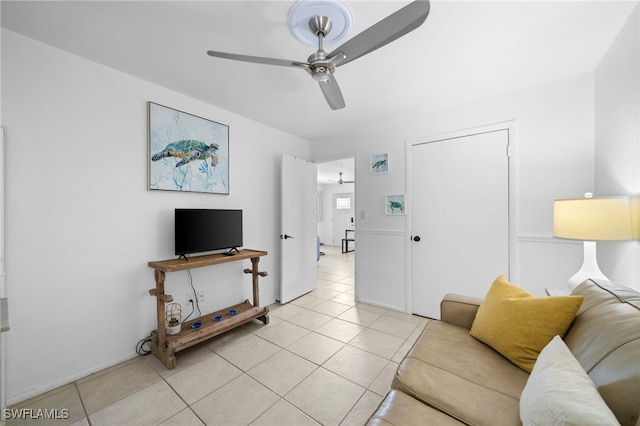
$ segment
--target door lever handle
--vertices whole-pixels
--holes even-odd
[[[280,238],[283,239],[294,239],[294,237],[286,234],[283,235],[285,236],[281,235]]]

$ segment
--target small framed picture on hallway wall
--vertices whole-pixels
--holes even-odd
[[[372,155],[370,162],[370,168],[371,174],[383,174],[391,172],[390,171],[389,156],[388,152],[384,154]]]
[[[385,198],[385,215],[406,215],[406,210],[405,195],[401,195],[387,195]]]

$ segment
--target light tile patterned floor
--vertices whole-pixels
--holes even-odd
[[[178,353],[176,370],[169,370],[152,355],[133,359],[9,408],[49,409],[68,410],[70,418],[46,422],[46,424],[100,425],[319,425],[363,425],[388,391],[399,362],[419,336],[428,320],[353,301],[354,280],[353,253],[342,254],[340,248],[323,246],[324,255],[318,263],[318,289],[285,305],[274,304],[270,308],[270,324],[266,326],[256,321]],[[8,425],[28,424],[22,421],[9,420]],[[43,420],[31,420],[29,424],[44,424]]]

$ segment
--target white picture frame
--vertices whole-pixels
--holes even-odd
[[[389,195],[385,196],[385,215],[393,216],[402,215],[406,215],[406,202],[404,193],[399,195]]]
[[[382,154],[372,155],[370,158],[370,170],[371,174],[385,174],[390,173],[390,157],[388,153],[384,153]]]

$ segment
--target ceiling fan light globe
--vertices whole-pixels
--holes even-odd
[[[312,76],[314,80],[321,82],[325,82],[331,79],[331,74],[328,69],[324,68],[319,69],[317,67],[312,75]]]

